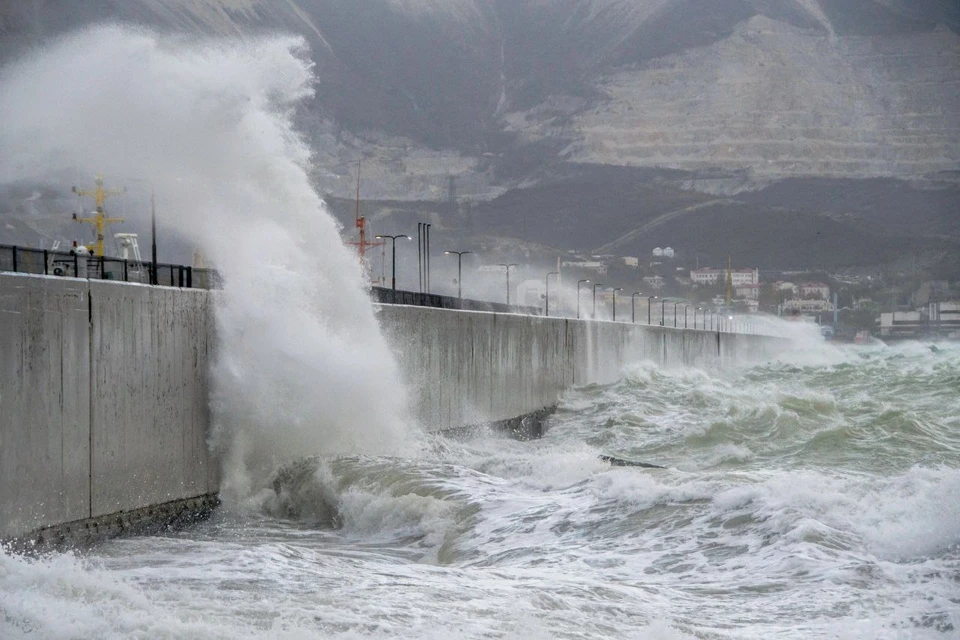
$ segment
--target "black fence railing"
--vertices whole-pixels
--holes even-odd
[[[374,302],[385,304],[398,304],[449,309],[532,315],[539,315],[542,311],[537,307],[512,305],[432,294],[407,291],[378,287],[372,287],[371,296]]]
[[[155,274],[149,262],[136,262],[113,257],[82,255],[72,252],[33,249],[9,245],[0,245],[0,271],[48,275],[53,276],[110,280],[186,288],[216,289],[221,285],[216,270],[194,268],[189,266],[170,264],[157,264]]]
[[[158,264],[154,274],[150,262],[136,262],[113,257],[80,255],[74,252],[33,249],[10,245],[0,245],[0,271],[78,278],[98,279],[186,288],[213,289],[221,288],[221,278],[215,269],[202,269],[172,264]],[[538,307],[513,305],[440,295],[373,287],[371,291],[371,299],[376,303],[421,306],[447,309],[540,315],[541,311]]]

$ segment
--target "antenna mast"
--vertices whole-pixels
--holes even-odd
[[[123,218],[111,218],[106,216],[104,210],[105,201],[107,197],[124,193],[126,189],[120,190],[114,189],[108,190],[103,188],[103,175],[99,173],[96,177],[96,188],[92,190],[73,187],[72,191],[82,197],[87,196],[94,196],[96,205],[96,214],[92,217],[78,217],[75,213],[72,218],[81,223],[88,223],[95,226],[97,234],[95,256],[104,256],[104,235],[106,226],[113,223],[124,222]]]
[[[384,242],[368,242],[366,238],[366,222],[365,217],[360,215],[360,182],[361,160],[358,160],[358,169],[356,195],[355,218],[355,225],[359,232],[359,241],[347,243],[357,246],[362,266],[366,266],[365,259],[365,252],[368,247],[374,247],[384,245]]]

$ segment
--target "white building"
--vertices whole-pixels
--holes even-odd
[[[567,268],[579,269],[593,272],[599,276],[606,275],[607,271],[607,266],[605,263],[597,261],[581,261],[577,262],[573,261],[562,261],[562,267]]]
[[[735,297],[750,300],[758,300],[759,296],[760,284],[747,284],[734,287]]]
[[[712,285],[726,282],[727,269],[722,269],[703,268],[691,271],[691,281],[699,285]],[[742,269],[731,269],[731,275],[732,283],[734,287],[742,285],[755,285],[759,284],[759,269]]]
[[[622,258],[623,262],[626,266],[633,267],[639,267],[639,258],[630,256],[626,256]]]
[[[659,291],[665,284],[665,279],[661,276],[649,276],[642,278],[643,281],[648,287]]]
[[[805,283],[802,283],[797,287],[800,297],[815,297],[826,300],[830,300],[830,289],[828,285],[818,282],[809,282]]]
[[[833,311],[833,304],[827,300],[819,299],[792,299],[784,302],[783,309],[786,312],[815,313],[826,311]]]

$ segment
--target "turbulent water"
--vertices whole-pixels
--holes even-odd
[[[637,362],[618,383],[570,390],[544,439],[526,444],[490,436],[456,441],[437,436],[411,457],[337,457],[308,459],[283,470],[275,486],[244,506],[227,504],[210,521],[169,535],[117,540],[83,552],[30,559],[0,554],[0,637],[138,637],[675,638],[955,638],[960,631],[960,345],[901,344],[822,351],[815,359],[779,361],[733,371],[667,370]],[[597,459],[598,453],[657,463],[667,469],[615,468]]]

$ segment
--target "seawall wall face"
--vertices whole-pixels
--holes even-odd
[[[783,340],[764,336],[731,334],[622,323],[580,321],[572,319],[446,310],[400,305],[379,305],[379,322],[396,353],[401,372],[411,394],[411,416],[430,431],[511,419],[557,404],[561,393],[572,385],[613,382],[619,378],[624,366],[647,359],[665,366],[720,366],[743,360],[766,358],[783,348]]]
[[[214,348],[214,292],[15,274],[0,274],[0,539],[23,536],[45,528],[86,521],[83,527],[121,532],[133,523],[177,517],[184,510],[209,508],[209,497],[219,490],[219,466],[208,450],[208,372]],[[773,353],[783,345],[779,339],[627,324],[378,304],[379,321],[398,358],[402,375],[411,392],[411,416],[427,429],[438,430],[513,419],[556,405],[561,393],[572,385],[616,381],[625,365],[642,359],[672,365],[714,366]]]
[[[210,358],[213,321],[209,292],[198,290],[135,286],[92,280],[90,284],[91,368],[90,372],[91,458],[91,517],[217,492],[217,467],[212,461],[205,441],[209,422],[207,370]]]
[[[59,523],[88,517],[90,502],[90,405],[89,290],[86,281],[62,279],[57,280],[0,274],[0,538]]]
[[[205,435],[208,427],[207,374],[212,347],[213,323],[210,294],[206,291],[0,273],[0,538],[18,536],[43,528],[217,493],[219,468],[208,452]]]

